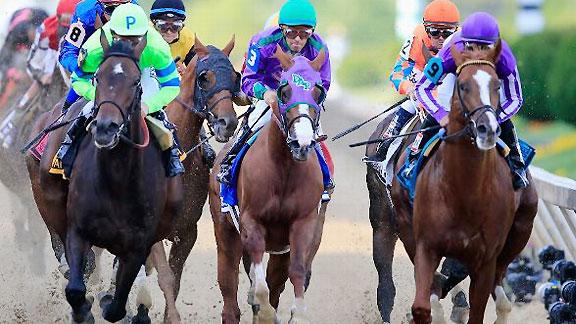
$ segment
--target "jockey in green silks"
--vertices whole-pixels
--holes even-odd
[[[90,102],[83,109],[79,118],[72,124],[62,145],[54,158],[50,172],[54,174],[61,174],[68,177],[81,139],[85,132],[86,123],[95,114],[93,101],[96,93],[96,87],[92,81],[95,73],[104,59],[104,51],[100,42],[101,33],[104,33],[109,42],[122,41],[129,41],[135,46],[146,36],[147,43],[138,62],[143,75],[141,81],[143,93],[141,105],[143,112],[164,121],[168,129],[175,128],[167,120],[163,108],[176,98],[180,90],[180,79],[169,46],[158,32],[149,24],[148,17],[142,8],[135,4],[128,3],[118,6],[114,11],[109,22],[91,36],[82,47],[79,56],[79,69],[72,74],[72,86],[76,92]],[[173,146],[165,152],[168,156],[167,176],[172,177],[184,172],[184,168],[179,158],[180,152],[174,132],[175,141]]]

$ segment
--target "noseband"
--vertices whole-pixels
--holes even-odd
[[[442,139],[446,141],[459,138],[463,136],[469,136],[473,139],[475,139],[477,135],[476,126],[478,118],[474,118],[475,114],[480,116],[485,113],[490,112],[496,115],[495,109],[490,105],[483,105],[470,111],[464,101],[460,88],[460,83],[458,79],[456,81],[456,90],[461,107],[460,111],[462,116],[466,122],[466,126],[459,131],[453,134],[443,136]],[[495,64],[486,60],[470,60],[457,67],[456,71],[456,75],[459,76],[463,68],[474,65],[486,65],[496,70]]]

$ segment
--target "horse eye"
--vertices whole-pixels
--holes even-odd
[[[459,87],[461,91],[467,91],[467,89],[466,85],[462,84],[459,86]]]

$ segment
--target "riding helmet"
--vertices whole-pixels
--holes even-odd
[[[279,25],[296,26],[302,25],[307,26],[316,27],[317,21],[316,12],[314,7],[309,0],[288,0],[282,7],[279,14],[279,19],[278,21]]]
[[[461,36],[463,41],[468,42],[487,44],[494,44],[500,37],[500,33],[498,23],[493,16],[485,12],[476,12],[467,17],[462,26]]]
[[[156,0],[153,4],[151,9],[150,18],[152,20],[161,19],[162,17],[175,18],[186,19],[186,10],[184,4],[182,0]]]

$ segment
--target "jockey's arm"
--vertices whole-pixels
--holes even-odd
[[[143,101],[149,107],[149,114],[159,111],[166,106],[176,98],[180,91],[180,82],[179,75],[176,68],[176,65],[170,56],[168,65],[161,68],[156,68],[156,74],[160,87],[160,91],[153,96]]]
[[[522,89],[517,67],[512,73],[505,77],[501,77],[500,102],[499,116],[498,117],[500,123],[504,122],[516,114],[523,104]]]
[[[389,79],[397,92],[402,95],[406,95],[413,90],[415,85],[409,78],[411,75],[415,65],[415,62],[400,55],[397,60],[393,70],[389,77]]]
[[[73,22],[69,29],[67,34],[65,37],[60,50],[59,61],[62,66],[70,73],[75,72],[78,68],[78,57],[80,49],[86,38],[86,28],[84,23],[79,19],[75,13],[71,21]]]
[[[327,46],[324,46],[325,54],[325,61],[320,70],[321,80],[322,78],[322,84],[326,91],[328,91],[330,87],[331,83],[331,67],[329,53]]]
[[[76,93],[84,98],[89,101],[93,101],[95,98],[96,87],[92,83],[92,79],[94,75],[93,73],[86,73],[80,68],[72,73],[71,80],[72,87]]]
[[[247,96],[263,100],[265,91],[273,90],[264,83],[264,74],[262,68],[264,64],[263,63],[262,55],[259,48],[254,44],[250,46],[247,54],[244,68],[242,72],[241,85],[242,90]]]
[[[448,115],[448,109],[441,104],[433,94],[433,91],[440,82],[441,79],[445,76],[444,73],[442,61],[440,58],[436,57],[431,59],[426,65],[420,79],[416,85],[415,92],[418,100],[428,113],[429,113],[439,122]]]

